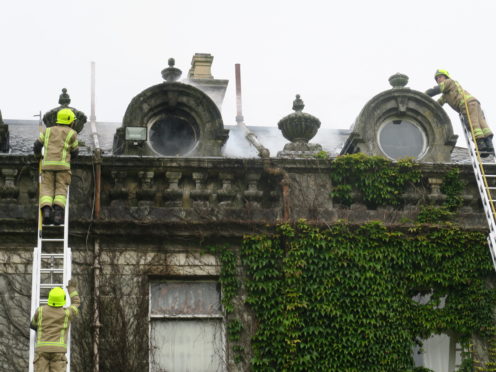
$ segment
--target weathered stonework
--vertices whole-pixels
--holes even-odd
[[[94,180],[92,158],[84,156],[74,161],[70,203],[70,245],[73,251],[73,275],[79,281],[84,310],[73,331],[79,337],[73,338],[72,367],[74,371],[86,371],[91,362],[92,326],[94,283],[98,281],[102,339],[118,337],[112,325],[117,315],[138,328],[127,328],[126,337],[142,340],[146,348],[136,350],[137,344],[125,352],[139,357],[135,365],[146,369],[148,365],[148,288],[155,278],[218,278],[220,267],[216,259],[205,252],[204,247],[212,244],[239,250],[243,235],[269,231],[271,226],[284,220],[284,196],[281,175],[268,169],[284,169],[289,183],[290,221],[302,218],[324,225],[343,219],[358,224],[372,220],[380,220],[390,227],[416,218],[421,204],[441,205],[446,197],[440,190],[440,181],[451,165],[421,165],[425,187],[407,190],[403,195],[404,206],[400,208],[384,207],[369,209],[356,199],[349,208],[335,203],[330,196],[333,186],[329,177],[331,160],[304,159],[248,159],[194,158],[153,158],[117,156],[103,157],[102,165],[101,219],[92,219]],[[0,329],[4,338],[10,338],[17,351],[13,354],[0,352],[0,370],[14,362],[20,371],[27,367],[28,334],[32,249],[36,245],[37,163],[32,156],[2,156],[0,160],[0,228]],[[457,221],[463,228],[485,230],[486,224],[470,165],[460,166],[461,176],[467,184]],[[256,321],[244,301],[246,293],[242,290],[234,302],[234,315],[243,323],[243,343],[250,358],[249,342],[256,329]],[[238,364],[228,350],[228,371],[246,371],[250,359]],[[102,341],[102,351],[110,347]],[[106,351],[106,355],[112,355],[114,351]]]
[[[189,84],[174,82],[176,78],[171,77],[168,71],[165,76],[171,80],[148,88],[133,98],[125,113],[122,127],[117,130],[114,138],[113,153],[117,155],[180,156],[221,156],[221,149],[228,137],[228,130],[224,129],[222,117],[217,106],[205,93]],[[136,127],[147,128],[147,137],[145,141],[134,141],[126,140],[126,130],[130,127]]]
[[[76,119],[72,125],[72,127],[78,134],[82,131],[87,120],[86,115],[81,111],[69,106],[71,101],[70,97],[67,93],[67,89],[63,87],[58,103],[59,102],[60,106],[49,111],[43,116],[43,122],[46,127],[50,127],[56,124],[56,120],[58,111],[65,108],[69,108],[75,113]]]
[[[302,113],[302,102],[295,102],[294,127],[281,126],[290,142],[284,150],[293,156],[278,158],[221,158],[221,149],[227,137],[218,107],[206,93],[190,85],[177,82],[181,74],[171,59],[162,73],[166,81],[143,91],[132,100],[126,112],[123,125],[115,134],[114,153],[101,158],[101,187],[99,203],[99,219],[95,217],[95,158],[83,155],[73,162],[70,201],[70,244],[73,254],[73,277],[77,279],[83,304],[80,319],[73,324],[72,371],[91,371],[95,335],[99,330],[101,361],[113,366],[100,370],[147,371],[154,352],[150,348],[150,287],[153,282],[204,279],[220,282],[222,268],[218,258],[207,250],[208,245],[234,251],[241,251],[243,237],[255,233],[271,233],[276,224],[306,219],[312,225],[327,226],[343,219],[358,225],[377,219],[392,228],[415,221],[423,205],[442,206],[448,197],[442,192],[443,177],[455,165],[436,163],[419,164],[423,178],[419,184],[404,191],[399,206],[367,207],[355,193],[349,206],[341,205],[330,197],[334,187],[330,178],[333,159],[318,159],[314,156],[319,147],[308,143],[320,126],[319,122]],[[0,336],[9,342],[9,348],[0,348],[0,370],[27,370],[31,286],[32,254],[36,242],[38,177],[38,162],[30,155],[8,154],[0,157]],[[421,93],[405,88],[407,77],[395,74],[390,80],[393,88],[374,97],[366,106],[360,115],[344,152],[362,151],[375,155],[384,155],[377,143],[377,132],[386,119],[407,118],[415,121],[426,133],[429,144],[420,160],[446,162],[455,140],[449,120],[439,105]],[[190,128],[196,143],[186,153],[160,156],[149,135],[145,141],[125,141],[126,128],[134,127],[150,129],[158,122],[170,120],[180,129],[182,124]],[[243,332],[237,346],[244,348],[244,360],[236,361],[231,342],[226,336],[226,362],[228,371],[250,371],[251,340],[257,329],[257,321],[246,301],[246,288],[242,285],[233,302],[233,317],[241,322]],[[455,216],[456,221],[462,229],[486,231],[487,227],[471,165],[457,165],[464,184],[461,206]],[[204,58],[206,65],[197,64],[190,74],[192,79],[210,81],[210,59],[200,54],[196,62]],[[481,360],[487,356],[487,345],[474,336],[474,343]],[[236,268],[241,277],[247,274],[239,261]],[[486,171],[495,173],[496,165],[487,164]],[[230,314],[224,311],[222,322],[225,327]],[[118,364],[123,359],[128,365]]]
[[[215,79],[212,74],[211,68],[214,57],[211,54],[197,53],[193,56],[191,63],[191,67],[188,73],[187,79],[184,82],[193,86],[201,90],[209,96],[215,103],[219,109],[221,109],[224,98],[229,81],[224,79]]]
[[[8,125],[6,125],[3,121],[2,115],[0,110],[0,152],[4,152],[4,153],[8,152],[10,147],[9,140],[9,130]]]
[[[424,162],[449,162],[451,153],[458,137],[454,133],[450,119],[439,104],[423,93],[404,87],[409,79],[405,75],[397,74],[389,78],[393,88],[376,95],[365,105],[355,122],[350,136],[343,147],[342,154],[362,152],[366,154],[390,157],[381,146],[379,139],[380,132],[388,122],[398,124],[407,121],[418,127],[421,132],[425,142],[423,151],[418,155],[418,160]]]
[[[285,145],[283,151],[278,153],[278,157],[287,158],[303,158],[314,157],[317,152],[322,151],[322,146],[318,144],[311,144],[309,142],[316,134],[321,124],[319,119],[309,114],[302,112],[304,104],[299,95],[296,95],[296,99],[293,103],[293,109],[295,112],[284,117],[278,123],[278,127],[285,138],[291,141],[291,142]]]
[[[388,224],[393,224],[403,219],[414,219],[419,210],[419,202],[427,200],[434,205],[441,205],[446,198],[440,191],[440,183],[445,173],[452,166],[439,164],[421,165],[427,187],[408,190],[403,195],[403,208],[397,209],[388,207],[369,210],[356,199],[350,208],[334,204],[330,195],[333,186],[329,177],[331,160],[305,159],[249,159],[102,157],[101,220],[93,223],[96,229],[122,229],[118,226],[124,223],[129,226],[138,222],[145,230],[150,224],[152,235],[160,234],[151,227],[163,224],[174,224],[180,232],[182,227],[217,225],[224,223],[233,223],[233,231],[224,230],[227,235],[238,235],[239,227],[244,225],[273,223],[283,218],[281,177],[268,170],[274,168],[283,169],[289,177],[290,220],[302,218],[332,222],[344,218],[353,223],[361,223],[373,219],[381,220]],[[10,227],[19,232],[35,228],[24,221],[33,221],[36,215],[37,161],[31,156],[0,157],[0,219],[2,228]],[[74,225],[83,225],[91,220],[91,214],[94,188],[92,158],[83,155],[75,161],[73,167],[73,182],[71,186],[71,220]],[[466,185],[463,196],[463,206],[459,214],[459,222],[463,227],[485,229],[486,225],[471,167],[467,165],[459,166]],[[489,171],[493,165],[486,165]]]

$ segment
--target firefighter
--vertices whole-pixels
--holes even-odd
[[[447,70],[438,69],[434,77],[438,85],[424,92],[432,97],[438,94],[442,93],[441,98],[437,101],[441,105],[447,103],[457,112],[462,114],[465,118],[467,125],[469,125],[469,117],[471,122],[477,145],[481,157],[486,157],[494,153],[494,149],[492,141],[493,134],[486,121],[485,117],[478,100],[465,90],[461,86],[458,82],[452,79]],[[468,117],[466,111],[468,106]]]
[[[67,368],[67,360],[66,356],[67,348],[67,336],[71,322],[79,312],[80,299],[76,287],[75,281],[71,279],[68,283],[67,288],[72,304],[68,307],[63,307],[66,303],[66,296],[64,290],[60,287],[53,288],[49,293],[48,304],[38,307],[31,321],[30,328],[36,331],[36,342],[34,362],[34,368],[35,372],[65,372]]]
[[[41,150],[44,146],[44,155],[41,165],[40,206],[44,224],[48,224],[52,222],[56,225],[62,224],[64,220],[64,211],[66,203],[67,189],[71,182],[71,159],[77,158],[78,152],[77,132],[71,128],[71,124],[75,121],[75,113],[70,109],[66,108],[58,111],[56,121],[56,125],[45,129],[40,135],[34,144],[33,150],[36,156],[41,156]]]

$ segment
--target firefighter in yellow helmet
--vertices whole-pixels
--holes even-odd
[[[478,100],[465,90],[461,86],[458,82],[452,79],[447,70],[438,69],[434,77],[438,85],[424,92],[432,97],[438,94],[442,93],[441,98],[437,101],[441,105],[447,103],[457,112],[462,114],[466,119],[467,126],[468,124],[468,117],[470,118],[477,144],[481,157],[486,157],[494,153],[494,149],[492,141],[493,134],[486,121],[485,117]],[[468,106],[468,113],[465,111]]]
[[[75,121],[75,114],[71,109],[65,108],[58,111],[57,116],[56,125],[45,129],[34,143],[33,152],[39,157],[44,146],[44,156],[41,163],[40,206],[42,212],[43,220],[43,224],[48,224],[52,222],[53,217],[53,224],[60,225],[64,220],[64,211],[66,203],[67,189],[71,182],[71,159],[77,158],[78,152],[77,132],[71,128],[71,124]]]
[[[35,372],[65,372],[67,368],[67,360],[66,356],[67,348],[67,336],[71,322],[75,316],[79,314],[80,299],[76,288],[76,284],[74,280],[69,280],[67,288],[72,304],[68,307],[63,307],[66,303],[66,298],[65,291],[60,287],[53,288],[49,293],[48,304],[38,307],[31,321],[30,328],[36,331],[36,342],[34,362],[34,368]]]

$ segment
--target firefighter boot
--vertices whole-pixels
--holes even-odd
[[[477,148],[479,152],[479,154],[481,158],[485,158],[489,156],[488,149],[486,143],[485,138],[478,138],[476,141]]]
[[[52,208],[49,206],[45,206],[41,208],[42,214],[42,218],[44,226],[52,223]]]
[[[53,221],[54,225],[59,225],[63,224],[64,220],[64,209],[61,207],[57,205],[55,205],[54,208],[54,216]]]
[[[487,149],[487,150],[490,154],[491,155],[495,155],[493,143],[492,140],[493,136],[492,134],[484,138]]]

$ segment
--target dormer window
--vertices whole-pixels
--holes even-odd
[[[420,126],[413,121],[408,119],[390,119],[386,121],[379,127],[377,140],[380,148],[385,155],[394,160],[397,160],[408,157],[419,159],[424,155],[427,146],[427,142],[425,133]]]

